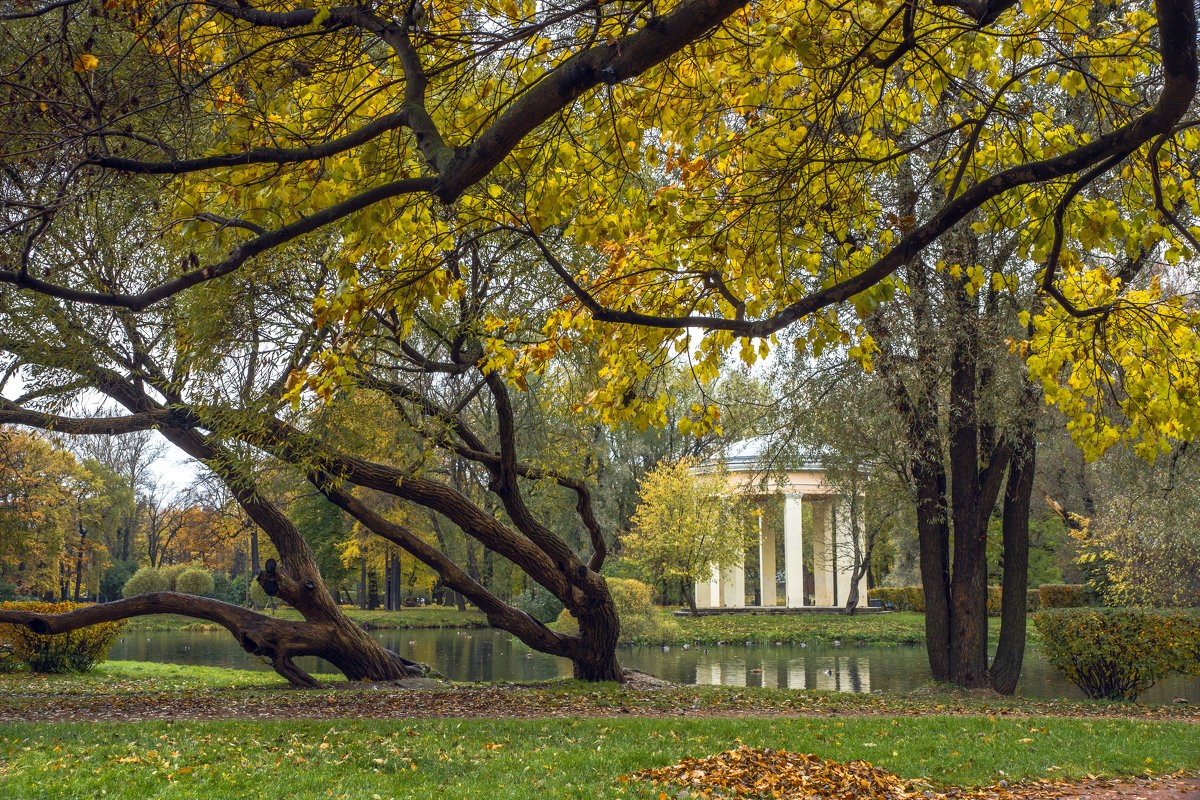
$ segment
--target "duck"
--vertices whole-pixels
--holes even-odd
[[[417,644],[418,643],[414,640],[411,640],[408,642],[409,646],[416,646]]]

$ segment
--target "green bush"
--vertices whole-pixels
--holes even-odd
[[[193,567],[189,564],[176,564],[163,567],[160,566],[159,571],[166,583],[166,590],[173,591],[177,591],[177,581],[180,575]]]
[[[620,622],[620,644],[654,644],[676,639],[679,635],[679,625],[675,620],[661,617],[652,602],[652,587],[642,582],[631,579],[607,578],[607,582]],[[560,633],[573,634],[578,632],[578,622],[565,608],[558,617],[555,627]]]
[[[24,625],[0,624],[0,650],[7,652],[12,660],[24,665],[36,673],[61,673],[85,671],[106,658],[109,647],[124,627],[124,621],[101,623],[72,631],[53,635],[36,634]],[[83,606],[70,603],[18,602],[3,602],[0,607],[6,610],[19,610],[51,614],[64,613]]]
[[[912,611],[921,612],[925,611],[925,601],[923,589],[918,585],[908,587],[877,587],[869,590],[868,595],[869,599],[881,599],[885,608],[890,604],[893,609],[899,611]],[[1000,616],[1002,608],[1002,587],[991,586],[987,587],[987,615],[994,617]],[[1036,598],[1040,597],[1039,590],[1027,590],[1027,612],[1040,608]]]
[[[868,599],[880,599],[886,609],[890,605],[893,610],[902,611],[912,611],[923,612],[925,608],[925,601],[923,588],[919,586],[911,586],[907,587],[878,587],[868,590]]]
[[[1040,607],[1045,609],[1058,608],[1077,608],[1091,605],[1091,594],[1087,586],[1083,584],[1044,584],[1039,587]]]
[[[1139,609],[1068,608],[1039,611],[1033,619],[1043,641],[1046,659],[1090,698],[1135,700],[1139,694],[1161,679],[1173,674],[1200,676],[1200,615],[1193,611]]]
[[[186,594],[207,597],[212,595],[215,585],[214,578],[208,571],[198,568],[190,568],[183,571],[177,578],[175,584],[175,591]]]
[[[138,569],[122,588],[122,597],[127,598],[142,594],[167,590],[169,586],[166,579],[159,570],[148,566]]]
[[[535,586],[517,595],[513,600],[513,605],[543,623],[554,622],[563,610],[563,604],[548,590],[540,586]]]
[[[100,592],[103,597],[109,600],[119,599],[123,596],[122,591],[123,587],[138,569],[136,561],[115,560],[105,571],[100,582]]]
[[[240,580],[230,579],[222,573],[217,573],[214,577],[214,587],[210,596],[218,600],[235,605],[244,605],[246,596],[246,589],[244,579]]]

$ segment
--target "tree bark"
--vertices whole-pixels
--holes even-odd
[[[1000,630],[998,648],[989,673],[992,688],[1003,694],[1011,694],[1015,691],[1022,667],[1026,639],[1027,613],[1029,513],[1036,460],[1036,439],[1031,418],[1026,418],[1020,441],[1010,462],[1003,506],[1003,568]]]

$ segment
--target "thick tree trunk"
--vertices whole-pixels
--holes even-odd
[[[624,682],[624,674],[615,656],[615,650],[619,635],[619,620],[613,606],[611,602],[594,607],[577,616],[579,630],[572,658],[574,667],[574,677],[579,680]]]
[[[943,501],[946,482],[940,454],[935,453],[915,457],[913,471],[917,484],[918,501],[917,518],[920,569],[926,607],[925,614],[926,647],[932,677],[940,682],[950,680],[949,526]]]
[[[1012,457],[1005,491],[1003,509],[1003,587],[999,641],[996,655],[990,670],[990,678],[993,689],[1003,694],[1011,694],[1015,691],[1022,667],[1027,626],[1028,540],[1029,513],[1036,459],[1036,441],[1032,428],[1032,422],[1028,420],[1021,444]]]

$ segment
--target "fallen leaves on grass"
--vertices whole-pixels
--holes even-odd
[[[951,789],[943,793],[935,792],[923,781],[906,780],[864,761],[838,762],[823,759],[815,755],[744,746],[703,758],[687,758],[673,765],[643,770],[621,778],[622,783],[633,780],[683,786],[689,795],[703,797],[817,798],[824,800],[970,800],[1017,800],[1021,798],[1052,798],[1076,796],[1078,786],[1042,781],[1010,789],[1000,785],[972,791]]]
[[[647,780],[665,784],[675,783],[706,796],[734,795],[776,797],[798,796],[827,798],[831,800],[853,800],[858,797],[876,800],[907,800],[926,797],[913,783],[863,761],[841,762],[827,761],[814,755],[743,746],[701,759],[689,758],[669,766],[639,771],[632,776],[635,780]]]

